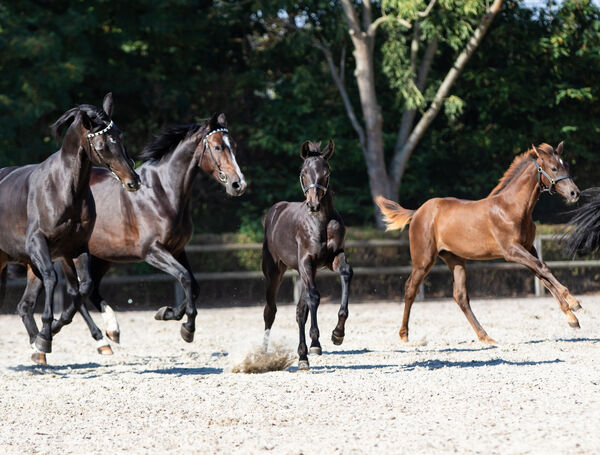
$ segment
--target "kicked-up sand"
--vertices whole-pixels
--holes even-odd
[[[475,313],[497,346],[487,346],[478,342],[464,315],[453,301],[418,302],[413,305],[409,344],[401,342],[398,335],[403,306],[398,303],[351,303],[344,344],[335,347],[329,339],[337,317],[337,304],[321,304],[319,314],[323,356],[309,356],[311,368],[309,372],[297,372],[297,357],[287,370],[257,374],[232,373],[251,365],[263,337],[262,307],[199,309],[195,342],[186,345],[179,337],[179,323],[155,321],[151,312],[126,312],[118,314],[121,326],[121,345],[113,344],[114,356],[100,356],[80,316],[56,336],[47,368],[31,364],[27,335],[18,316],[0,316],[0,447],[3,454],[202,454],[206,453],[341,454],[387,453],[396,454],[600,454],[600,295],[581,298],[584,311],[577,313],[582,329],[572,329],[552,298],[476,300],[471,303]],[[296,351],[298,338],[294,306],[280,306],[270,338],[282,354]]]

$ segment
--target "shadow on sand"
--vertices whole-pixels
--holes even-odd
[[[134,373],[141,374],[157,374],[174,375],[179,377],[183,376],[198,375],[202,375],[221,374],[225,371],[221,368],[201,367],[175,367],[169,368],[137,371]]]
[[[417,368],[426,368],[430,370],[435,370],[443,368],[450,368],[455,367],[462,368],[481,367],[502,365],[519,366],[529,366],[560,363],[565,362],[559,359],[540,361],[509,361],[499,358],[495,358],[497,359],[464,361],[455,361],[439,360],[435,359],[418,362],[416,362],[402,366],[402,369],[407,370],[413,370]]]

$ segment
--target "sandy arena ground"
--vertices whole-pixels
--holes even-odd
[[[323,356],[311,356],[311,372],[284,371],[255,375],[229,373],[229,368],[262,339],[262,307],[215,309],[199,309],[197,338],[188,346],[179,337],[179,323],[155,321],[151,312],[119,313],[123,340],[111,358],[95,354],[95,346],[80,316],[56,337],[48,367],[32,366],[24,328],[17,316],[0,316],[0,446],[3,454],[94,454],[273,453],[282,454],[379,453],[584,454],[600,453],[600,295],[581,298],[585,311],[577,313],[583,329],[572,330],[552,299],[474,300],[473,311],[498,345],[492,348],[478,343],[467,321],[453,301],[415,303],[411,325],[411,342],[403,344],[397,335],[403,306],[396,303],[351,304],[344,345],[334,347],[329,338],[337,316],[337,305],[322,304],[319,311]],[[298,337],[293,306],[280,306],[271,339],[282,341],[295,351]]]

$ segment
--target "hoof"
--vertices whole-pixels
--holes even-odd
[[[575,321],[570,321],[568,322],[569,326],[573,328],[578,329],[580,328],[580,325],[578,321],[577,320]]]
[[[36,337],[35,341],[35,345],[36,349],[42,353],[50,353],[52,352],[51,345],[52,347],[52,342],[51,340],[47,340],[44,338],[39,334]]]
[[[189,343],[193,342],[194,336],[194,332],[189,331],[182,323],[180,331],[180,334],[183,340]]]
[[[309,353],[311,354],[322,355],[322,348],[319,346],[311,346],[309,349]]]
[[[119,342],[120,344],[120,332],[115,330],[106,330],[106,336],[112,341],[118,344]]]
[[[111,347],[109,346],[111,345],[105,345],[97,348],[98,353],[102,355],[107,356],[113,355],[113,352]]]
[[[308,360],[300,360],[298,364],[298,371],[308,371],[309,369],[309,364]]]
[[[155,320],[167,320],[165,316],[167,312],[168,312],[173,310],[169,307],[165,306],[165,307],[160,308],[155,314],[154,316]]]
[[[44,353],[39,352],[35,352],[31,354],[31,360],[35,363],[41,365],[47,365],[46,356]]]
[[[332,335],[331,339],[334,345],[340,345],[343,343],[344,337],[345,336],[338,336],[334,333],[332,333]]]
[[[408,342],[408,335],[406,334],[400,333],[399,335],[402,341],[404,342]]]
[[[569,307],[572,311],[576,312],[583,309],[582,308],[582,307],[578,301],[577,301],[575,305]]]
[[[480,338],[480,340],[481,342],[489,345],[494,345],[498,343],[493,339],[486,335],[485,337]]]

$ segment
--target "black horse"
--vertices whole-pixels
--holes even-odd
[[[317,322],[317,314],[320,298],[315,282],[316,271],[320,268],[327,267],[332,270],[339,272],[342,285],[341,305],[338,314],[338,323],[332,334],[332,342],[338,346],[343,342],[345,331],[345,322],[348,316],[348,304],[349,288],[353,272],[351,267],[346,261],[344,250],[345,227],[341,217],[334,207],[331,191],[329,190],[330,170],[328,162],[334,151],[334,144],[332,140],[321,152],[320,144],[307,141],[302,145],[300,154],[304,161],[300,175],[300,185],[306,198],[305,202],[280,202],[271,207],[264,220],[265,231],[262,254],[262,269],[267,282],[266,303],[264,310],[265,332],[265,350],[276,312],[276,296],[286,269],[291,268],[298,270],[302,283],[302,292],[297,307],[297,321],[299,328],[299,369],[309,369],[308,354],[305,338],[305,327],[309,309],[311,316],[311,343],[310,352],[318,355],[322,353]]]
[[[570,212],[572,216],[566,227],[566,232],[563,236],[563,240],[565,252],[571,257],[575,257],[577,254],[584,255],[597,253],[600,248],[600,188],[599,187],[589,188],[581,192],[581,198],[584,202],[577,208]]]
[[[176,278],[184,289],[184,299],[174,307],[163,307],[154,315],[157,320],[180,320],[187,314],[187,322],[182,324],[180,334],[186,342],[194,341],[196,311],[195,302],[199,295],[199,289],[184,249],[192,236],[191,197],[194,180],[201,171],[211,176],[225,187],[228,195],[239,196],[245,192],[246,182],[235,158],[237,146],[228,130],[225,114],[219,114],[202,123],[173,127],[151,141],[138,156],[144,163],[137,169],[144,183],[136,194],[123,191],[104,169],[92,168],[91,189],[95,199],[98,218],[89,243],[91,255],[91,273],[94,284],[90,299],[94,306],[105,315],[108,337],[119,343],[120,331],[114,312],[99,292],[101,280],[113,263],[146,262]],[[41,289],[39,281],[30,271],[23,300],[34,303]],[[53,325],[55,333],[72,320],[76,308],[72,303]],[[102,335],[83,304],[79,309],[96,340],[102,340]]]
[[[31,357],[36,361],[46,362],[44,353],[51,353],[53,312],[53,295],[57,280],[52,261],[62,259],[68,270],[67,291],[73,299],[73,305],[77,308],[93,288],[89,268],[90,260],[88,242],[96,220],[96,210],[89,184],[93,164],[106,167],[127,191],[134,192],[140,187],[140,178],[133,169],[122,142],[122,134],[111,119],[113,107],[112,94],[105,95],[102,109],[86,104],[80,105],[64,113],[51,127],[56,138],[66,129],[60,150],[39,164],[0,169],[0,237],[0,269],[5,269],[6,263],[20,263],[28,266],[35,277],[45,289],[45,302],[42,317],[43,326],[40,332],[31,315],[35,301],[19,304],[18,311],[22,317],[32,343],[38,351]]]

